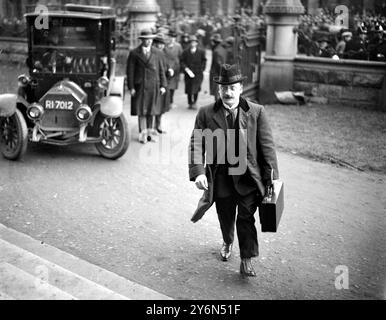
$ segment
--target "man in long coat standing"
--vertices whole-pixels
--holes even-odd
[[[170,67],[174,70],[174,74],[168,80],[168,88],[170,92],[170,98],[171,108],[175,108],[174,99],[174,92],[178,87],[180,76],[180,60],[183,50],[181,45],[176,41],[177,33],[171,29],[168,34],[169,40],[164,49],[166,55],[170,61]]]
[[[175,71],[173,68],[173,58],[166,54],[165,49],[166,41],[164,33],[157,33],[157,34],[153,41],[153,45],[158,49],[161,55],[166,75],[167,82],[168,84],[166,88],[166,93],[161,96],[158,102],[160,105],[160,113],[155,116],[155,128],[159,134],[167,133],[162,127],[162,115],[170,110],[171,106],[170,99],[170,95],[171,93],[169,88],[171,79],[175,76]]]
[[[243,77],[238,66],[224,64],[219,76],[214,79],[219,85],[220,99],[213,104],[199,109],[190,143],[189,177],[199,189],[205,190],[197,209],[192,218],[193,223],[198,221],[209,208],[215,202],[223,238],[223,243],[220,254],[222,260],[227,261],[231,255],[234,238],[234,230],[236,226],[241,258],[240,273],[244,276],[256,276],[251,259],[259,255],[258,241],[254,215],[264,196],[268,187],[272,185],[272,179],[271,174],[273,169],[273,179],[278,179],[278,164],[272,134],[264,107],[246,100],[240,96],[243,89]]]
[[[185,93],[187,94],[188,100],[189,109],[196,109],[196,104],[198,99],[198,95],[201,90],[201,86],[203,79],[203,73],[206,66],[206,62],[205,51],[199,48],[198,47],[198,40],[196,36],[190,36],[190,47],[183,52],[181,58],[181,68],[185,74]]]
[[[139,141],[144,144],[149,140],[156,141],[155,119],[155,115],[160,114],[160,105],[158,102],[160,95],[166,93],[167,81],[162,58],[158,49],[152,47],[152,43],[155,36],[150,30],[142,30],[139,37],[141,44],[130,52],[127,64],[127,74],[128,88],[132,97],[131,102],[131,116],[138,116],[139,136]]]

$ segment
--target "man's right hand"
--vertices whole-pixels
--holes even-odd
[[[200,175],[196,178],[195,183],[196,187],[201,190],[208,190],[208,183],[206,175],[202,174],[203,175]]]
[[[135,96],[136,92],[136,90],[135,89],[131,89],[130,92],[131,96]]]

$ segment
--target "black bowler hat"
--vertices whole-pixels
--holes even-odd
[[[211,40],[217,43],[221,43],[222,41],[221,35],[218,33],[216,33],[211,36]]]
[[[322,37],[317,41],[320,42],[325,42],[330,43],[331,41],[327,38],[329,37],[324,37],[326,36]]]
[[[218,84],[225,85],[230,85],[236,83],[241,82],[247,78],[241,74],[241,70],[240,70],[238,65],[234,65],[224,64],[221,67],[220,71],[220,75],[213,78],[213,81]]]
[[[177,34],[175,30],[169,30],[168,36],[173,37],[177,37]]]
[[[191,42],[196,41],[194,42],[198,42],[198,40],[197,36],[193,35],[190,35],[189,38],[190,43]]]
[[[165,35],[162,33],[157,33],[154,39],[154,42],[156,42],[164,44],[166,43],[165,40]]]

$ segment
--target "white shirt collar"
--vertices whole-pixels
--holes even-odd
[[[240,101],[239,102],[232,106],[230,106],[226,105],[223,101],[223,105],[226,110],[233,111],[236,109],[237,109],[238,105],[239,105]]]

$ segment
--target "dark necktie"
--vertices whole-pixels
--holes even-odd
[[[233,112],[229,110],[227,115],[226,117],[228,128],[229,129],[234,129],[234,116]]]

